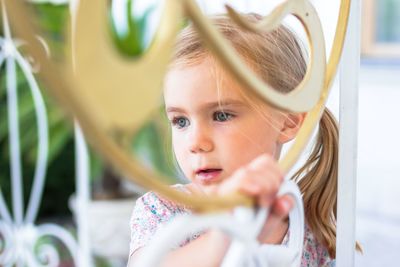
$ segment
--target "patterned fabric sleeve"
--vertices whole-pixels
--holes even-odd
[[[304,241],[303,254],[301,265],[301,267],[335,267],[335,260],[331,258],[328,251],[326,247],[320,243],[318,241],[313,234],[310,228],[306,225]]]
[[[318,241],[307,224],[305,224],[304,234],[303,253],[301,261],[301,267],[335,267],[335,260],[331,258],[326,247],[319,242]],[[290,237],[290,231],[288,230],[281,244],[288,245]]]
[[[179,207],[168,201],[158,197],[154,192],[148,192],[137,200],[131,216],[130,225],[131,231],[130,254],[131,255],[138,249],[146,245],[147,245],[158,229],[161,226],[168,221],[178,213],[183,212]]]
[[[180,214],[184,214],[189,213],[189,210],[166,199],[159,197],[155,192],[148,192],[137,200],[131,216],[130,225],[131,232],[130,251],[130,256],[138,249],[147,245],[155,234],[157,230],[168,222],[174,217]],[[183,185],[178,184],[171,187],[181,191],[188,193]]]

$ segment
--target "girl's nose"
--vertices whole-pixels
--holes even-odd
[[[193,126],[191,135],[188,136],[189,140],[188,139],[189,145],[189,149],[191,153],[211,152],[214,148],[214,146],[212,138],[210,134],[207,130],[208,129],[201,129],[201,127],[194,127]]]

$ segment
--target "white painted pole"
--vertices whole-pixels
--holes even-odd
[[[89,178],[90,173],[89,166],[89,156],[87,146],[82,132],[77,122],[75,122],[75,136],[76,146],[75,144],[76,156],[76,201],[75,206],[77,217],[77,227],[79,248],[77,260],[77,267],[89,267],[93,266],[91,259],[90,248],[89,229],[88,206],[90,197]]]
[[[358,116],[358,91],[359,79],[360,57],[360,0],[352,0],[349,23],[340,69],[340,103],[339,158],[338,202],[337,219],[337,239],[336,266],[341,267],[349,267],[354,266],[355,252],[355,225],[356,203],[356,184],[357,152]]]

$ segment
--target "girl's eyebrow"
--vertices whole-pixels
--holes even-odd
[[[232,106],[245,106],[245,104],[243,101],[231,99],[227,99],[225,100],[211,102],[203,104],[199,107],[199,110],[204,110],[211,109],[219,107],[219,108],[223,107]],[[170,106],[168,106],[167,105],[166,110],[167,113],[172,112],[184,112],[186,111],[182,108]]]

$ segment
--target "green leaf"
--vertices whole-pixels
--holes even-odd
[[[54,125],[50,130],[49,141],[48,162],[51,163],[61,151],[72,137],[72,131],[71,127],[70,127],[64,123],[60,122],[58,125]]]
[[[131,57],[137,57],[143,54],[147,47],[146,41],[144,37],[147,29],[148,21],[152,12],[156,9],[154,5],[146,9],[142,16],[138,17],[132,16],[132,11],[133,0],[128,0],[125,7],[124,11],[128,19],[125,26],[127,29],[127,34],[119,34],[116,28],[115,19],[110,11],[109,18],[111,26],[111,33],[114,41],[119,51],[124,55]]]

